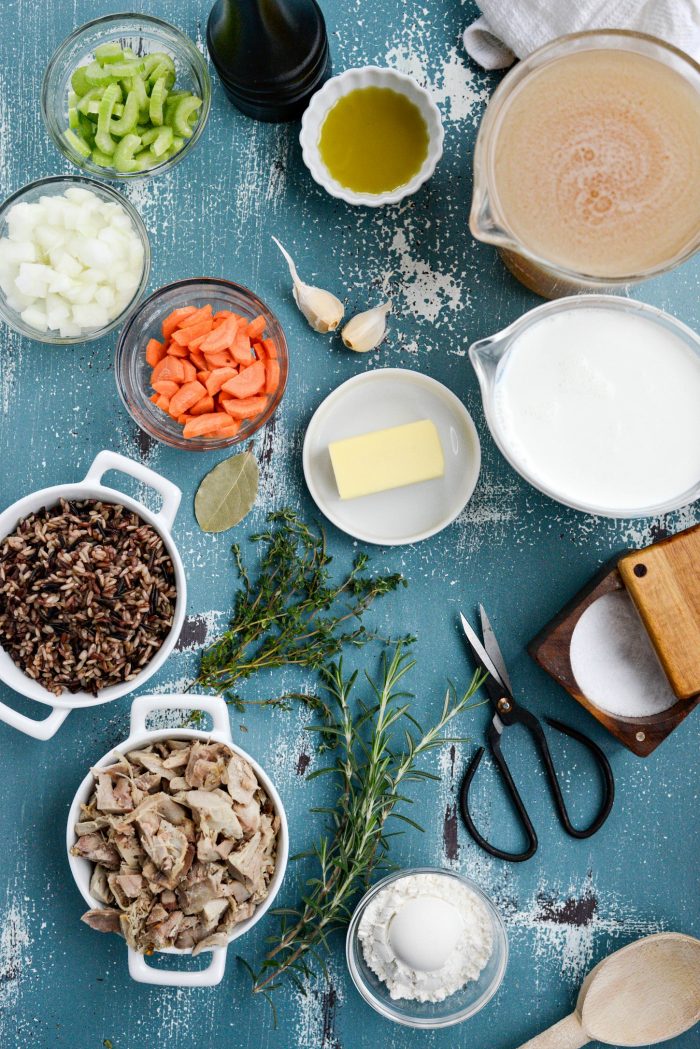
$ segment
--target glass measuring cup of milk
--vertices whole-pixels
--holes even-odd
[[[510,465],[535,488],[560,503],[586,513],[615,518],[643,518],[678,509],[700,497],[700,336],[676,319],[655,307],[617,295],[589,294],[559,299],[534,308],[503,330],[470,346],[469,357],[478,377],[486,420],[494,441]]]
[[[667,271],[691,257],[700,248],[700,66],[682,51],[653,37],[624,30],[603,30],[573,34],[553,40],[516,65],[494,92],[481,123],[474,154],[474,187],[469,229],[478,240],[496,245],[507,268],[526,286],[547,299],[585,291],[610,291]]]

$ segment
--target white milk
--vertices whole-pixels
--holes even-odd
[[[678,335],[646,316],[592,306],[549,315],[517,336],[497,376],[495,406],[498,428],[512,457],[533,480],[564,501],[610,511],[642,511],[678,498],[700,481],[700,359]]]

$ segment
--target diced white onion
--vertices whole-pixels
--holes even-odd
[[[104,328],[127,306],[138,286],[144,258],[143,246],[130,218],[123,207],[113,202],[104,202],[93,191],[72,185],[61,195],[43,196],[35,203],[21,202],[14,205],[7,214],[7,236],[0,239],[0,286],[10,307],[19,313],[26,325],[41,333],[50,331],[71,339]]]

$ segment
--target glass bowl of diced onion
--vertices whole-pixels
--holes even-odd
[[[34,340],[52,344],[76,344],[100,338],[122,323],[146,290],[150,269],[150,249],[148,235],[137,210],[113,188],[81,175],[47,177],[28,184],[7,198],[0,206],[0,317],[15,331]]]
[[[203,132],[209,113],[211,97],[211,83],[205,59],[192,40],[175,27],[160,19],[146,14],[113,14],[88,22],[68,36],[52,55],[43,78],[41,93],[42,114],[48,131],[55,145],[73,164],[98,177],[120,180],[142,179],[167,171],[191,152]],[[178,148],[164,148],[161,160],[154,156],[147,165],[136,170],[118,170],[103,157],[98,164],[81,146],[80,122],[86,119],[97,120],[97,115],[79,105],[83,96],[76,97],[71,80],[77,68],[91,66],[97,61],[106,70],[115,57],[109,55],[110,48],[126,52],[126,61],[147,60],[149,55],[164,55],[172,72],[166,85],[173,94],[188,93],[201,100],[201,105],[191,113],[185,123]],[[128,96],[130,77],[120,80],[121,95],[113,116],[120,118],[120,111]],[[154,145],[145,142],[140,147],[144,156]],[[141,131],[137,127],[132,130],[138,135]],[[106,54],[104,64],[99,60]]]

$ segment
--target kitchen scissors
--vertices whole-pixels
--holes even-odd
[[[584,745],[594,757],[603,778],[604,796],[600,810],[591,824],[583,830],[576,829],[570,821],[546,738],[539,720],[525,708],[517,704],[513,696],[511,684],[498,643],[484,608],[479,605],[483,645],[464,615],[460,613],[462,626],[475,660],[481,670],[487,674],[484,685],[495,711],[487,733],[489,747],[524,829],[528,842],[527,848],[520,853],[511,853],[492,846],[478,831],[469,810],[469,790],[484,753],[483,746],[475,753],[464,776],[460,791],[460,805],[462,817],[471,836],[489,855],[516,863],[531,858],[537,850],[538,838],[501,750],[501,738],[505,730],[518,723],[528,729],[534,739],[544,765],[558,816],[567,833],[574,838],[583,839],[594,835],[606,821],[614,802],[614,779],[610,764],[602,749],[585,734],[552,718],[545,719],[549,725]]]

